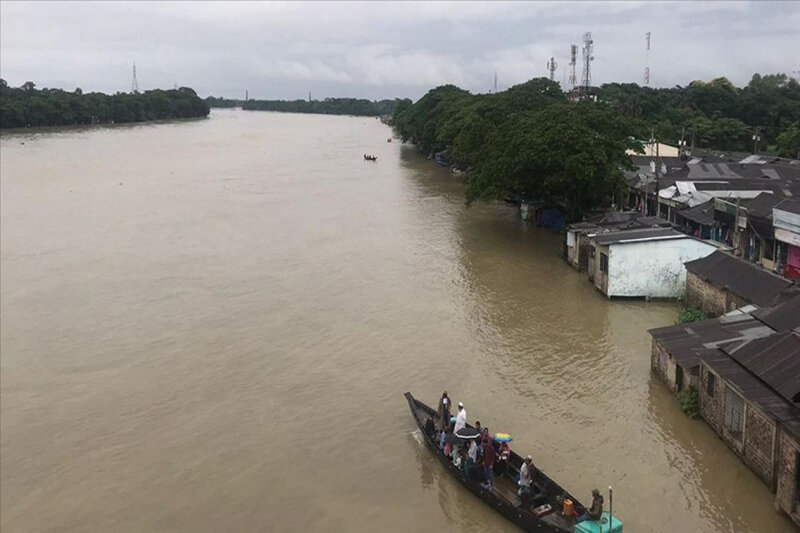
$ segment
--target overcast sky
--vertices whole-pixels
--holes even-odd
[[[220,2],[1,2],[0,7],[0,76],[16,87],[31,79],[37,86],[109,92],[130,91],[132,63],[136,62],[139,90],[190,85],[202,96],[243,97],[247,88],[251,98],[292,98],[346,96],[373,98],[409,97],[415,100],[432,87],[449,82],[478,93],[491,90],[495,71],[501,89],[534,77],[547,76],[546,62],[553,55],[557,62],[556,81],[569,79],[569,47],[589,31],[594,39],[593,85],[614,81],[641,83],[646,62],[645,32],[652,32],[650,58],[651,86],[670,86],[725,76],[740,86],[746,84],[754,72],[800,74],[800,2],[634,2],[418,2],[306,2]]]

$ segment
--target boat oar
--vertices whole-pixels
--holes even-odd
[[[608,487],[609,491],[609,533],[612,533],[613,529],[613,491],[611,486]],[[602,530],[602,525],[601,528]]]

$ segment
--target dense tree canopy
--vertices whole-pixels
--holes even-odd
[[[4,80],[0,80],[0,127],[5,128],[88,124],[133,122],[163,119],[205,117],[209,112],[209,107],[192,89],[185,87],[173,90],[153,90],[140,93],[119,93],[112,95],[97,93],[85,93],[79,88],[72,92],[55,89],[36,90],[34,82],[27,82],[19,88],[11,88]]]
[[[457,167],[466,169],[467,201],[515,196],[566,201],[572,217],[576,218],[587,209],[622,198],[625,190],[621,168],[630,166],[630,159],[624,154],[627,148],[637,146],[630,137],[631,123],[603,104],[569,102],[556,83],[540,77],[496,94],[474,95],[451,85],[439,87],[430,91],[415,104],[399,107],[394,118],[396,129],[403,139],[412,141],[425,153],[445,152],[448,159]]]
[[[800,119],[800,83],[784,74],[764,75],[755,74],[746,87],[738,88],[725,78],[717,78],[709,82],[695,81],[685,87],[654,89],[631,84],[606,84],[597,90],[598,99],[634,121],[636,137],[649,138],[652,129],[658,139],[675,146],[683,131],[687,142],[693,138],[697,147],[736,151],[752,151],[754,147],[753,135],[757,132],[760,138],[759,149],[779,152],[783,156],[796,157],[798,147],[779,142],[778,137],[784,134],[784,139],[797,134],[795,125]]]
[[[328,98],[321,100],[294,100],[290,101],[284,100],[248,100],[241,103],[242,109],[247,110],[254,110],[320,114],[341,115],[370,116],[393,115],[397,106],[404,101],[399,99],[391,100],[371,101],[366,99],[344,98]]]
[[[632,139],[648,139],[653,133],[659,141],[676,146],[682,134],[688,145],[693,140],[696,147],[735,151],[750,151],[754,147],[753,134],[760,137],[759,148],[796,158],[800,147],[800,84],[782,74],[763,76],[756,74],[747,86],[740,89],[723,77],[706,82],[696,81],[685,87],[654,89],[631,84],[608,84],[596,89],[597,102],[569,102],[556,83],[542,78],[532,80],[496,94],[475,95],[452,85],[441,86],[431,90],[415,103],[401,102],[394,113],[395,128],[404,141],[412,141],[426,155],[439,154],[457,168],[469,170],[466,177],[468,202],[511,195],[565,200],[573,218],[588,209],[623,199],[624,191],[621,170],[631,164],[624,150],[640,145]]]

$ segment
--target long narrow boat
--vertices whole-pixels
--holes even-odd
[[[425,424],[429,417],[435,419],[437,411],[413,397],[410,392],[406,392],[405,396],[425,442],[446,469],[474,494],[497,511],[526,531],[554,533],[604,532],[622,533],[622,525],[615,517],[611,521],[611,529],[608,524],[609,514],[604,512],[602,522],[587,521],[577,525],[573,516],[566,517],[561,513],[565,497],[573,501],[574,509],[581,515],[586,509],[579,501],[546,475],[540,469],[535,469],[534,482],[534,492],[538,493],[536,504],[540,506],[550,505],[550,513],[536,515],[531,508],[525,509],[518,506],[517,486],[516,477],[523,462],[523,458],[512,451],[509,460],[509,471],[501,476],[495,477],[493,490],[489,490],[477,482],[470,479],[446,457],[442,454],[433,438],[425,432]]]

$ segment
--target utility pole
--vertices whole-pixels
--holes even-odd
[[[757,154],[758,143],[760,140],[759,129],[757,126],[755,129],[755,133],[753,134],[752,139],[754,142],[754,149],[753,154]]]

